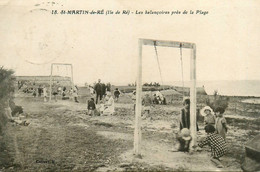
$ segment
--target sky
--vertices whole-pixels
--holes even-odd
[[[0,65],[14,70],[16,75],[27,75],[31,76],[38,75],[50,75],[51,63],[68,63],[73,65],[73,75],[75,83],[91,83],[100,79],[104,82],[109,82],[119,84],[133,83],[137,78],[138,44],[138,38],[196,43],[196,58],[197,80],[203,81],[208,80],[259,80],[260,76],[259,68],[260,64],[259,52],[260,42],[260,21],[258,11],[260,2],[256,0],[249,1],[237,0],[226,1],[222,0],[177,1],[173,0],[158,1],[152,0],[131,1],[121,0],[98,0],[94,1],[86,0],[73,1],[69,0],[40,1],[32,0],[23,1],[18,0],[0,0]],[[158,56],[162,77],[161,79],[156,57],[154,46],[143,46],[142,57],[143,82],[159,82],[168,83],[182,80],[181,69],[180,48],[157,47]],[[75,10],[110,10],[115,11],[130,10],[134,14],[126,15],[52,15],[50,10]],[[153,15],[135,14],[136,10],[171,11],[197,10],[208,11],[207,15],[200,14],[190,15]],[[190,80],[190,61],[191,53],[189,49],[182,49],[184,80]],[[53,68],[53,75],[69,76],[71,68],[63,66],[56,67]]]

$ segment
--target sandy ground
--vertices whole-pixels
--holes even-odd
[[[15,99],[16,104],[23,106],[25,118],[31,124],[27,126],[16,125],[13,123],[9,123],[6,130],[6,134],[0,137],[0,171],[152,171],[241,171],[240,167],[244,154],[244,144],[249,140],[259,133],[259,118],[255,115],[251,116],[257,120],[241,118],[228,117],[229,129],[227,136],[227,141],[229,148],[227,155],[222,158],[224,168],[218,169],[210,160],[210,155],[209,148],[205,147],[202,152],[186,153],[169,151],[176,147],[176,141],[174,133],[178,131],[178,124],[177,119],[181,106],[176,107],[171,105],[163,106],[155,106],[152,110],[150,116],[142,121],[142,159],[133,157],[133,133],[134,129],[133,122],[134,118],[133,105],[125,102],[128,97],[121,97],[121,99],[116,105],[116,113],[112,116],[101,116],[91,117],[86,115],[86,103],[75,103],[68,100],[64,101],[52,102],[43,103],[42,98],[23,97],[21,96]],[[203,129],[198,134],[198,140],[202,139],[206,135]],[[228,115],[238,116],[231,112],[227,112]],[[198,127],[203,128],[203,126],[200,122]]]

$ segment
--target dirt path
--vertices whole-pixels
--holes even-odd
[[[177,124],[174,123],[178,109],[166,108],[165,116],[158,117],[154,116],[143,121],[142,159],[133,158],[133,119],[132,106],[128,104],[116,104],[117,111],[114,116],[90,117],[85,115],[86,105],[82,103],[77,103],[66,101],[62,101],[47,103],[43,103],[41,99],[23,98],[16,98],[16,104],[23,106],[25,111],[26,119],[30,122],[30,126],[16,126],[10,123],[7,129],[9,134],[5,136],[5,143],[8,147],[4,149],[12,163],[2,163],[1,169],[7,171],[91,171],[95,170],[100,171],[106,171],[110,170],[121,171],[134,171],[147,170],[157,171],[168,170],[172,171],[193,170],[219,170],[209,161],[209,152],[196,153],[190,154],[170,151],[175,143],[173,132],[176,128]],[[221,170],[236,171],[240,170],[239,164],[230,163],[235,160],[230,158],[223,164],[227,167]],[[158,109],[153,110],[155,114],[164,109]]]

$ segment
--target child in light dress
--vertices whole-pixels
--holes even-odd
[[[215,126],[217,135],[218,134],[223,137],[224,140],[226,140],[226,134],[228,129],[227,124],[227,122],[224,116],[224,112],[225,112],[224,108],[220,107],[216,108],[215,112],[217,117],[216,119]]]
[[[201,109],[200,113],[203,117],[204,115],[204,122],[205,126],[209,124],[213,125],[214,127],[216,118],[215,116],[212,109],[208,106],[205,106],[205,107]]]

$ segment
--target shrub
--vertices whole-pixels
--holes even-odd
[[[206,104],[212,108],[214,112],[216,109],[216,108],[220,107],[224,109],[225,111],[228,106],[229,98],[227,97],[214,95],[214,100],[206,99]]]
[[[5,108],[8,107],[10,101],[12,101],[13,97],[14,89],[14,85],[15,77],[13,76],[14,72],[14,71],[6,69],[5,69],[2,67],[0,67],[0,132],[2,131],[3,127],[7,121],[5,113]]]

